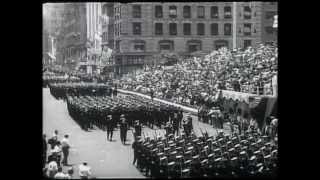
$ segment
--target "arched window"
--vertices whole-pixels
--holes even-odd
[[[163,16],[162,6],[158,5],[156,6],[155,7],[155,17],[158,18],[162,18]]]
[[[218,7],[216,6],[212,6],[211,9],[211,18],[219,18],[219,16]]]
[[[226,6],[225,8],[224,6],[224,18],[226,19],[230,19],[232,17],[231,12],[231,7],[230,6]]]
[[[175,6],[169,6],[169,17],[172,18],[176,18],[177,16],[177,7]]]
[[[184,6],[183,9],[183,17],[186,18],[191,18],[191,7],[189,6]]]
[[[108,10],[107,12],[108,6],[106,3],[104,6],[103,4],[102,13],[103,14],[107,14]]]
[[[205,35],[205,24],[203,23],[198,23],[197,25],[197,29],[198,35]]]
[[[248,6],[244,6],[244,19],[251,19],[251,8]]]
[[[232,31],[231,28],[231,24],[230,23],[226,23],[225,25],[224,23],[224,35],[228,35],[227,36],[231,35]]]

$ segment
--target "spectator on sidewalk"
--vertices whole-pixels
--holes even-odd
[[[53,178],[57,172],[58,170],[58,165],[56,161],[52,160],[53,161],[49,162],[48,167],[48,174],[49,178]]]
[[[63,156],[62,164],[66,166],[68,165],[68,160],[69,150],[70,146],[68,137],[70,137],[66,134],[62,140],[61,142],[62,146],[62,150]]]
[[[60,167],[59,166],[58,171],[55,175],[54,178],[57,179],[66,179],[67,177],[67,176],[64,172],[63,174],[62,167]]]
[[[80,179],[88,179],[91,175],[91,167],[86,164],[88,163],[84,162],[83,163],[79,165],[79,173]]]

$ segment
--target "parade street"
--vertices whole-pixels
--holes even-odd
[[[69,116],[66,103],[62,100],[56,100],[50,93],[48,88],[43,88],[43,133],[47,135],[48,138],[52,137],[54,130],[59,130],[59,139],[62,139],[63,135],[69,134],[70,138],[71,150],[70,148],[69,162],[75,169],[74,178],[78,178],[78,168],[79,164],[85,161],[91,166],[93,177],[97,177],[101,178],[105,177],[112,178],[110,177],[123,178],[142,178],[144,177],[134,165],[132,165],[133,159],[133,150],[131,146],[133,139],[133,135],[131,130],[128,130],[127,145],[122,145],[120,141],[120,130],[116,129],[114,132],[113,142],[107,141],[105,132],[97,128],[88,132],[81,129],[79,125]],[[199,122],[195,116],[192,116],[193,120],[194,130],[197,136],[201,135],[200,127],[204,132],[206,129],[209,135],[214,135],[218,132],[209,125]],[[159,130],[158,128],[151,129],[144,126],[142,131],[147,136],[154,138],[155,131],[162,136],[164,133],[164,129]],[[224,132],[228,134],[229,132],[228,128],[225,125]]]

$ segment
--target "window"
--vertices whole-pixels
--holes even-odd
[[[172,18],[176,18],[177,16],[177,10],[176,6],[169,6],[169,17]]]
[[[191,35],[191,24],[189,23],[184,23],[183,25],[183,29],[184,35]]]
[[[183,9],[183,17],[186,18],[191,18],[191,7],[189,6],[184,6]]]
[[[188,41],[187,42],[187,51],[190,53],[198,51],[201,51],[202,46],[202,42],[199,40],[190,40]]]
[[[252,41],[250,40],[244,40],[244,47],[245,49],[249,47],[250,46],[251,46]]]
[[[119,52],[120,48],[120,41],[117,40],[116,43],[116,50],[118,50]]]
[[[225,8],[224,6],[224,18],[226,19],[230,19],[231,17],[231,7],[230,6],[226,6]]]
[[[244,6],[244,19],[251,19],[251,8],[248,6]]]
[[[133,35],[141,35],[141,23],[132,23],[133,25]]]
[[[204,23],[198,23],[197,25],[197,29],[198,35],[204,35],[205,33],[205,27]]]
[[[108,7],[106,3],[104,6],[103,4],[102,14],[107,14],[107,11]]]
[[[163,16],[162,6],[155,6],[155,17],[158,18],[162,18]]]
[[[276,14],[276,12],[274,11],[267,11],[265,15],[265,19],[269,20],[267,19],[273,19]]]
[[[163,40],[159,41],[159,47],[160,51],[173,51],[174,49],[174,42],[170,40]]]
[[[141,6],[139,5],[133,5],[132,8],[132,14],[133,18],[141,18]]]
[[[228,43],[229,45],[228,41],[224,40],[217,40],[214,42],[215,46],[216,51],[217,50],[223,47],[229,48],[228,47]]]
[[[205,16],[205,10],[204,6],[198,6],[197,12],[198,16],[198,18],[204,18]]]
[[[224,23],[224,35],[231,35],[231,24],[230,23],[226,23],[225,25]]]
[[[219,18],[219,16],[218,7],[216,6],[212,6],[211,9],[211,18],[217,18],[215,19]]]
[[[218,35],[219,34],[218,29],[218,24],[217,23],[213,23],[212,25],[211,23],[211,35]]]
[[[134,46],[134,50],[137,51],[144,51],[145,49],[145,44],[143,43],[135,43]]]
[[[172,35],[177,35],[177,24],[175,23],[170,23],[169,26],[169,34]]]
[[[163,35],[163,28],[162,23],[155,23],[155,35]]]
[[[245,23],[244,26],[244,33],[243,31],[244,36],[250,36],[251,34],[251,24],[249,23]]]
[[[265,31],[269,34],[273,34],[273,33],[274,30],[272,26],[267,26],[266,28],[265,26]]]

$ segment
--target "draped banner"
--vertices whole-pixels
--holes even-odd
[[[257,120],[258,125],[260,129],[265,125],[266,117],[272,115],[276,117],[277,117],[277,97],[267,96],[260,96],[247,93],[236,92],[232,91],[223,90],[221,94],[219,99],[222,99],[221,98],[225,99],[224,108],[228,110],[228,112],[231,108],[233,112],[238,111],[240,108],[242,112],[242,116],[246,113],[244,112],[249,112],[253,118]]]

